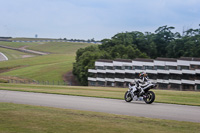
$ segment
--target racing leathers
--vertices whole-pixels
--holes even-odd
[[[135,81],[136,85],[135,87],[133,86],[131,87],[133,91],[134,92],[138,90],[142,91],[139,93],[142,93],[144,88],[146,88],[148,86],[149,82],[147,81],[149,81],[148,77],[143,77],[139,79],[140,80]]]

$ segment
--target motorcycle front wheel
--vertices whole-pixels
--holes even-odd
[[[153,103],[155,99],[155,95],[153,91],[148,91],[145,95],[145,97],[143,98],[145,102],[145,103],[149,104]]]
[[[129,91],[127,91],[124,96],[125,101],[127,102],[131,102],[133,100],[131,95]]]

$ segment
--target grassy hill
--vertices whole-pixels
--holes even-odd
[[[75,55],[75,54],[77,50],[77,49],[85,47],[92,45],[93,44],[85,43],[81,43],[65,42],[50,42],[46,43],[37,45],[32,45],[29,47],[27,48],[29,49],[39,51],[48,52],[56,54],[62,54]]]
[[[8,49],[0,48],[0,51],[6,55],[9,59],[8,61],[0,62],[0,78],[10,79],[14,78],[23,79],[35,80],[44,81],[50,80],[61,81],[63,80],[63,75],[68,72],[72,70],[72,65],[74,61],[75,63],[75,54],[78,49],[86,47],[90,45],[95,45],[97,44],[78,43],[60,42],[38,43],[27,43],[7,42],[0,42],[0,46],[1,45],[18,48],[22,47],[26,47],[26,49],[30,49],[38,51],[43,51],[52,53],[53,54],[42,56],[36,56],[28,58],[23,58],[24,55],[27,55],[27,53],[20,52]]]
[[[57,40],[59,39],[46,38],[30,38],[22,37],[18,37],[16,38],[12,38],[8,40],[17,41],[28,41],[41,40]]]
[[[23,58],[29,56],[29,57],[32,56],[36,56],[36,55],[24,53],[25,52],[21,52],[14,50],[7,49],[3,48],[0,48],[0,52],[4,53],[7,57],[9,60],[13,60]]]
[[[7,46],[11,47],[18,48],[25,46],[38,45],[40,44],[38,43],[27,43],[13,42],[0,42],[0,45]]]
[[[62,77],[64,74],[65,73],[71,70],[72,70],[72,64],[74,61],[74,56],[66,55],[58,54],[60,55],[54,55],[40,56],[22,59],[15,60],[11,60],[6,62],[0,62],[0,68],[18,68],[7,72],[1,73],[0,76],[8,76],[22,78],[42,81],[53,80],[58,81],[62,81]]]
[[[38,51],[48,52],[56,54],[70,54],[75,55],[76,51],[80,48],[82,48],[92,45],[96,45],[98,44],[82,43],[66,42],[42,42],[28,43],[12,42],[0,42],[0,45],[12,47],[17,48],[26,47],[26,49],[28,49]]]

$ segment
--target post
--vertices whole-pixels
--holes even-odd
[[[194,87],[194,90],[197,91],[197,83]]]
[[[183,85],[181,83],[180,87],[180,91],[182,91]]]

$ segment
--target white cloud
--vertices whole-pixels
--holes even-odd
[[[131,31],[135,30],[144,31],[149,31],[153,32],[157,28],[164,25],[168,25],[177,27],[177,29],[181,29],[185,26],[197,27],[200,22],[200,0],[128,0],[75,0],[27,0],[0,0],[1,4],[5,5],[0,8],[1,15],[0,28],[0,36],[33,36],[37,34],[41,37],[56,37],[77,38],[81,38],[85,39],[90,38],[94,38],[98,39],[109,38],[115,34],[119,32]]]

